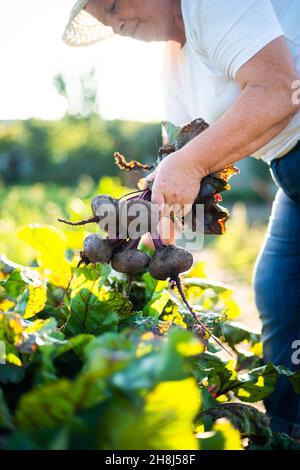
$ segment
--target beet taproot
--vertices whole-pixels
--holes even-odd
[[[109,238],[115,239],[118,235],[119,229],[119,225],[118,221],[119,217],[119,203],[117,199],[108,195],[97,195],[92,199],[91,203],[91,207],[93,214],[97,219],[98,227],[108,234]]]
[[[84,253],[88,259],[92,263],[101,263],[105,264],[110,262],[112,257],[112,247],[110,242],[108,239],[104,239],[97,234],[92,234],[85,238],[84,243]]]
[[[111,264],[113,269],[118,272],[128,274],[134,274],[143,273],[149,264],[149,259],[148,255],[141,251],[136,249],[124,248],[113,255]]]
[[[193,262],[193,257],[191,253],[181,248],[176,247],[172,245],[168,245],[161,248],[156,249],[155,253],[151,259],[149,266],[149,272],[153,278],[158,280],[175,279],[177,278],[179,274],[189,270],[192,266]]]

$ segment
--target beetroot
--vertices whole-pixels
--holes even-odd
[[[139,250],[135,249],[128,248],[124,248],[113,255],[111,264],[113,269],[118,272],[122,273],[131,274],[143,273],[149,264],[149,258],[146,254]]]
[[[110,241],[106,239],[102,239],[99,235],[95,234],[87,236],[84,242],[84,253],[85,255],[91,263],[110,263],[112,256],[112,249]]]
[[[92,211],[94,215],[97,219],[98,226],[104,231],[108,234],[109,238],[116,238],[118,234],[119,228],[118,220],[119,216],[119,204],[118,200],[108,195],[96,195],[92,200],[91,205]]]
[[[183,249],[176,247],[172,245],[168,245],[157,249],[156,250],[150,262],[149,267],[149,271],[152,277],[158,280],[175,279],[177,278],[179,274],[189,270],[192,266],[193,262],[193,257],[191,253]]]

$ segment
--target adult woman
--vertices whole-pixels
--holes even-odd
[[[179,151],[166,158],[149,178],[153,180],[153,202],[159,204],[181,204],[187,212],[199,189],[199,184],[204,176],[251,155],[259,155],[269,164],[280,189],[276,198],[265,244],[256,267],[255,286],[256,300],[263,321],[264,359],[295,369],[297,365],[293,363],[293,347],[300,338],[300,221],[300,102],[297,91],[300,68],[300,5],[299,0],[172,0],[80,0],[74,10],[64,36],[66,42],[73,46],[96,42],[110,32],[146,41],[173,41],[167,48],[167,57],[165,70],[167,119],[180,126],[198,117],[203,117],[211,126]],[[276,392],[266,402],[273,429],[300,438],[300,401],[285,380],[279,382]],[[86,23],[85,30],[91,35],[86,37],[78,11],[84,7],[94,25]]]

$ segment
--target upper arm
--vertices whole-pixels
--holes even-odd
[[[292,84],[297,78],[297,74],[293,59],[287,43],[284,37],[281,36],[270,43],[261,50],[253,57],[243,65],[241,66],[236,75],[236,79],[242,89],[244,89],[246,85],[269,86],[276,88],[288,89],[291,94],[292,92]]]

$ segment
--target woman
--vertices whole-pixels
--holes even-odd
[[[199,190],[199,184],[205,176],[251,155],[260,156],[270,167],[273,176],[280,189],[276,197],[266,239],[257,263],[254,284],[257,304],[263,323],[264,359],[296,370],[294,346],[300,338],[300,95],[300,0],[87,0],[79,0],[73,10],[63,39],[70,45],[77,46],[91,44],[113,33],[145,41],[168,41],[164,74],[166,93],[166,118],[179,126],[202,116],[211,126],[179,151],[164,159],[149,179],[154,180],[152,202],[159,204],[179,204],[188,211]],[[300,440],[300,399],[293,392],[287,380],[280,380],[275,393],[265,402],[273,430],[284,432]]]

